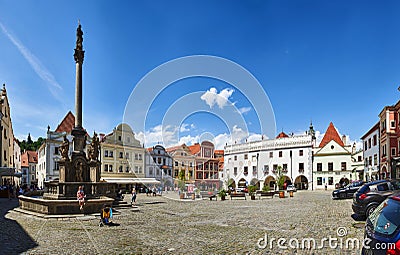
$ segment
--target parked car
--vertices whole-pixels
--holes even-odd
[[[239,192],[243,192],[247,193],[248,192],[248,188],[246,187],[242,187],[244,188],[236,188],[236,190],[234,191]]]
[[[377,255],[400,254],[400,195],[398,194],[391,196],[381,203],[369,217],[366,222],[364,238],[366,238],[361,254],[366,255]]]
[[[368,217],[378,206],[381,202],[394,193],[394,191],[399,189],[399,181],[395,180],[379,180],[371,182],[365,184],[354,193],[353,200],[352,208],[354,213],[359,215]]]
[[[335,199],[340,199],[353,198],[354,193],[366,182],[363,181],[355,181],[342,188],[337,189],[332,192],[332,198]]]
[[[295,186],[291,184],[287,186],[287,190],[288,192],[292,191],[296,192],[297,190]]]

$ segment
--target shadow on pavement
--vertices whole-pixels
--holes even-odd
[[[1,254],[20,254],[25,252],[33,248],[39,246],[29,235],[22,227],[19,223],[14,220],[7,219],[5,216],[9,211],[19,206],[17,198],[10,200],[6,198],[0,198],[0,248]]]
[[[366,217],[361,215],[356,214],[352,214],[351,217],[353,220],[358,221],[365,221],[366,219]]]

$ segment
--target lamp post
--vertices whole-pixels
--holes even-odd
[[[259,153],[256,154],[257,163],[256,168],[257,172],[256,176],[258,181],[259,184],[260,182],[258,175],[259,170],[258,166],[259,158]]]

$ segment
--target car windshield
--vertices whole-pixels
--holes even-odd
[[[386,235],[392,235],[400,225],[400,203],[393,199],[387,199],[379,205],[371,215],[370,215],[368,219],[372,225],[375,232]]]

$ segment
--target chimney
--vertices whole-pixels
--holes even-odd
[[[346,135],[342,135],[342,140],[345,146],[347,145],[347,140]]]

